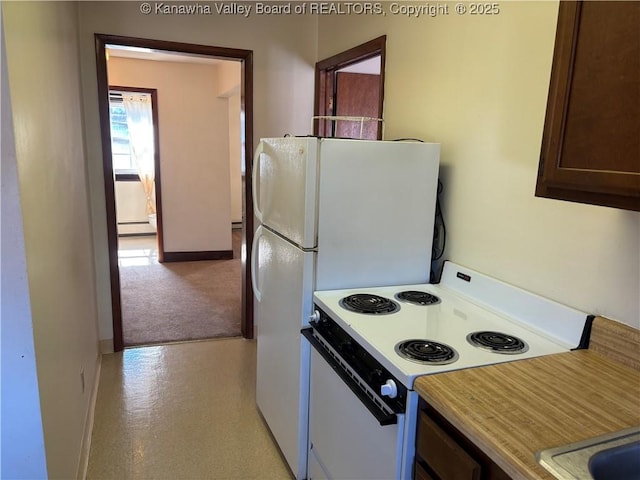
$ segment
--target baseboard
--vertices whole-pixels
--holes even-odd
[[[102,340],[99,341],[99,350],[101,354],[107,354],[114,353],[113,341],[113,337],[108,339]]]
[[[140,233],[120,233],[119,232],[118,237],[155,237],[157,233],[153,232],[142,232]]]
[[[95,409],[96,405],[98,388],[100,379],[101,369],[101,363],[102,355],[98,355],[92,389],[90,394],[89,407],[85,419],[84,432],[82,441],[78,468],[76,478],[80,480],[85,480],[87,474],[92,435],[95,416]]]
[[[222,250],[218,251],[204,251],[182,252],[164,252],[163,261],[164,263],[169,262],[202,261],[207,260],[226,260],[233,259],[233,250]]]

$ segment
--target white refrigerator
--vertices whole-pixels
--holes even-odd
[[[259,224],[254,237],[251,264],[254,295],[254,318],[257,342],[257,405],[295,477],[301,479],[307,478],[309,366],[309,344],[301,339],[300,330],[306,325],[313,310],[313,291],[320,290],[425,283],[429,281],[439,162],[440,145],[432,143],[326,139],[311,137],[262,138],[255,154],[253,168],[254,213]]]

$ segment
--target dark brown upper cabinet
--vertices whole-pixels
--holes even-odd
[[[555,45],[536,191],[537,196],[640,211],[640,1],[560,1]]]

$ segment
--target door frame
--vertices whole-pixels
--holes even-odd
[[[386,35],[384,35],[315,63],[314,117],[335,115],[335,76],[338,70],[379,55],[381,60],[380,75],[380,84],[379,107],[380,117],[383,118],[384,91],[386,48]],[[327,131],[331,125],[330,121],[314,119],[313,126],[314,136],[328,136]],[[382,140],[383,125],[379,121],[377,139]]]
[[[251,272],[245,259],[250,258],[253,235],[253,203],[251,182],[253,151],[253,51],[247,50],[123,36],[104,34],[95,34],[96,63],[99,110],[102,148],[109,261],[114,351],[122,351],[124,347],[122,321],[122,310],[117,245],[117,229],[109,115],[109,92],[106,45],[116,45],[146,48],[156,51],[167,51],[188,54],[204,55],[227,60],[236,60],[241,62],[241,108],[244,112],[245,118],[244,128],[245,182],[243,233],[243,251],[247,253],[241,257],[242,267],[241,282],[242,286],[241,329],[244,338],[250,339],[254,337],[253,318],[253,293],[251,283]]]

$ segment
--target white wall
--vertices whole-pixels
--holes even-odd
[[[500,14],[492,16],[456,15],[452,8],[448,16],[409,18],[388,13],[384,16],[322,16],[319,21],[319,58],[325,58],[381,35],[387,34],[385,102],[385,138],[417,137],[442,143],[442,177],[445,189],[443,209],[447,225],[447,258],[587,312],[607,316],[640,329],[640,213],[538,198],[534,194],[559,2],[531,2],[500,2]]]
[[[217,84],[217,95],[227,97],[240,92],[241,74],[242,76],[241,62],[237,61],[222,61],[216,65],[218,81]]]
[[[230,178],[231,218],[232,222],[243,222],[243,174],[241,170],[242,153],[241,132],[241,121],[240,117],[241,105],[240,93],[236,93],[228,98],[229,130],[229,151],[230,173]]]
[[[241,100],[240,95],[241,65],[240,61],[221,61],[213,67],[201,69],[207,75],[215,75],[214,83],[206,86],[204,91],[200,92],[193,89],[192,83],[193,77],[184,78],[183,82],[190,83],[189,94],[194,96],[194,102],[198,103],[200,95],[211,95],[212,89],[216,89],[214,94],[228,104],[227,115],[230,186],[230,214],[232,222],[242,222],[243,217],[242,208],[242,194],[240,125],[240,118]],[[116,212],[118,223],[131,222],[147,222],[146,203],[144,192],[139,182],[117,181],[115,185]],[[204,119],[204,123],[200,123],[193,119],[194,123],[207,128],[207,141],[211,142],[209,131],[213,123],[221,123],[222,118],[210,120]],[[212,157],[218,158],[221,152],[219,147],[214,146],[211,150]],[[196,141],[201,141],[198,130],[194,129],[191,133]],[[117,65],[119,61],[116,57],[112,55],[110,65]],[[174,72],[179,73],[179,66],[185,64],[176,62]],[[216,136],[222,135],[223,130],[214,132]],[[226,207],[217,203],[215,208],[220,209]],[[215,137],[215,142],[220,143],[220,137]]]
[[[95,281],[80,94],[80,70],[78,58],[77,5],[65,2],[2,2],[3,9],[10,94],[12,106],[18,180],[23,219],[24,239],[32,321],[48,476],[52,478],[75,478],[79,470],[85,425],[90,406],[90,395],[98,367],[98,341]],[[13,394],[3,389],[3,402]],[[86,388],[83,393],[81,378],[83,370]],[[28,322],[26,311],[22,311],[23,321]],[[25,397],[26,405],[34,399]]]
[[[162,212],[164,248],[166,252],[215,251],[231,249],[231,222],[230,213],[228,107],[227,100],[217,98],[217,76],[216,67],[211,65],[157,61],[123,58],[111,56],[108,62],[109,85],[157,89],[159,144],[162,197]]]
[[[141,182],[137,181],[116,181],[114,185],[116,209],[116,219],[118,223],[137,222],[148,222],[148,216],[146,208],[146,196],[143,188]]]
[[[20,196],[18,188],[17,166],[4,43],[4,26],[0,24],[0,40],[2,47],[1,72],[1,123],[0,230],[0,268],[1,276],[0,281],[1,375],[1,396],[0,477],[16,479],[21,478],[28,479],[43,478],[47,476],[45,450],[36,365],[32,318],[28,285]]]
[[[138,2],[81,2],[79,7],[83,96],[85,100],[85,125],[96,259],[100,329],[100,338],[104,340],[112,338],[111,309],[101,146],[97,99],[94,33],[111,34],[253,50],[254,92],[254,143],[261,137],[309,133],[313,111],[313,80],[316,57],[317,20],[312,17],[301,17],[289,15],[243,17],[228,15],[186,15],[178,16],[153,14],[141,15]]]

